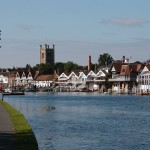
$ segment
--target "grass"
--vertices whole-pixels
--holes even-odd
[[[13,150],[38,150],[38,145],[34,134],[32,130],[32,129],[29,124],[25,118],[22,114],[7,103],[8,102],[2,101],[0,99],[0,102],[7,111],[14,125],[15,131],[13,146]]]

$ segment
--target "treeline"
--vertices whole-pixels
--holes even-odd
[[[69,61],[65,63],[61,62],[56,62],[54,67],[54,70],[58,71],[56,72],[60,74],[63,72],[68,73],[70,73],[72,71],[81,71],[88,70],[88,66],[82,66],[75,63],[71,61]],[[37,70],[40,71],[41,74],[49,74],[51,73],[51,69],[49,68],[53,68],[51,66],[51,64],[36,64],[35,66],[31,67],[30,64],[27,64],[26,66],[22,68],[18,68],[14,67],[12,69],[10,68],[7,70],[22,70],[22,69],[26,71],[30,70],[37,71]],[[100,55],[98,59],[98,63],[94,64],[91,63],[91,69],[94,70],[100,66],[105,65],[109,65],[113,60],[112,56],[107,53],[103,53],[105,54]],[[4,71],[4,69],[0,69],[0,72]]]
[[[73,71],[83,71],[88,70],[88,65],[86,66],[82,66],[75,63],[71,61],[69,61],[65,63],[61,62],[56,62],[54,68],[58,74],[61,74],[63,72],[67,73],[71,73]],[[11,70],[16,70],[21,69],[19,70],[24,69],[26,71],[30,70],[37,71],[37,70],[42,74],[51,74],[51,64],[36,64],[36,65],[32,67],[28,64],[27,63],[26,67],[22,68],[17,68],[13,67],[12,69],[8,68]],[[111,55],[107,53],[104,53],[99,55],[98,62],[94,64],[91,63],[91,70],[93,70],[93,71],[97,69],[102,66],[107,66],[111,64],[114,60]],[[150,62],[150,58],[149,60],[145,61],[145,63],[146,63]],[[0,69],[0,72],[4,71],[4,69]]]

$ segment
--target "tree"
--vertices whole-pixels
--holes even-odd
[[[64,72],[70,73],[72,71],[76,70],[78,67],[79,66],[71,61],[69,61],[65,64],[64,65]]]
[[[112,87],[112,82],[109,82],[109,78],[107,77],[105,77],[105,82],[104,80],[103,84],[105,88],[105,90],[107,90]]]
[[[31,68],[30,64],[26,64],[26,68],[25,66],[26,71],[30,70]]]
[[[103,53],[103,54],[99,56],[98,62],[100,66],[106,65],[106,66],[112,63],[113,59],[112,56],[107,53]]]
[[[60,62],[57,62],[55,65],[55,70],[57,70],[58,74],[60,74],[64,72],[64,63]]]
[[[51,68],[50,64],[46,63],[48,64],[37,64],[34,68],[34,70],[39,70],[41,74],[50,74],[51,73],[50,66]]]
[[[150,64],[150,59],[149,59],[145,62],[148,64]]]

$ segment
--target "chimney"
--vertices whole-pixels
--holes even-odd
[[[91,71],[91,56],[89,56],[88,61],[88,71]]]

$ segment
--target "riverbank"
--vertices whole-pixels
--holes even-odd
[[[13,136],[12,149],[17,150],[38,150],[38,145],[34,134],[32,130],[32,129],[27,121],[23,115],[18,111],[11,106],[6,102],[0,100],[0,104],[5,108],[9,115],[11,120],[12,120],[12,122],[14,126],[14,132]]]

